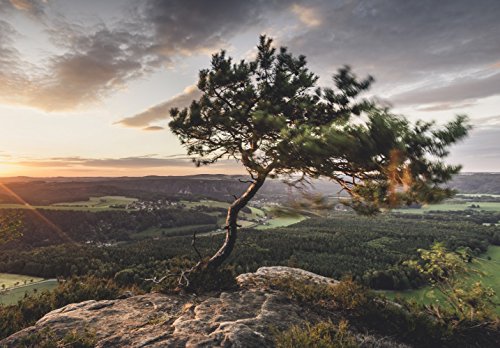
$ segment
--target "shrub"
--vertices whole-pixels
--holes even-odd
[[[340,321],[338,325],[336,325],[330,321],[325,321],[312,325],[308,323],[304,327],[298,326],[293,326],[289,329],[276,335],[275,342],[277,348],[353,348],[358,347],[355,337],[348,330],[348,321]]]

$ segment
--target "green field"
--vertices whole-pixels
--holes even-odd
[[[14,304],[25,296],[26,293],[33,293],[34,291],[41,292],[45,290],[51,290],[57,286],[57,280],[45,280],[40,278],[29,276],[13,274],[0,273],[0,305],[7,305]]]
[[[88,201],[70,202],[57,203],[52,205],[54,207],[65,207],[88,208],[110,208],[116,205],[126,205],[134,202],[139,199],[122,196],[103,196],[101,197],[90,197]]]
[[[264,225],[260,225],[255,228],[257,229],[262,229],[260,230],[288,226],[299,222],[305,219],[306,217],[302,215],[298,215],[300,216],[287,216],[273,217],[267,221],[268,222]]]
[[[126,205],[138,200],[135,198],[120,196],[104,196],[102,197],[90,197],[89,201],[72,202],[58,203],[51,205],[42,205],[44,206],[37,205],[15,204],[0,204],[0,209],[35,209],[58,210],[73,210],[90,211],[95,212],[109,210],[123,210],[126,208],[116,208],[110,206],[117,205]]]
[[[182,200],[184,201],[179,202],[183,204],[188,208],[194,208],[198,206],[214,207],[227,209],[229,207],[229,203],[220,201],[208,200],[192,201],[188,201]]]
[[[487,253],[474,260],[474,267],[485,275],[474,275],[470,277],[470,282],[481,280],[483,284],[492,288],[497,294],[496,302],[499,303],[500,297],[500,246],[490,246]],[[398,296],[405,299],[413,299],[422,304],[429,304],[443,300],[438,292],[429,287],[425,287],[420,289],[408,291],[382,291],[388,298],[394,298]],[[496,310],[499,315],[500,313],[500,306],[498,306]],[[490,256],[491,260],[486,259]]]
[[[393,212],[405,213],[418,214],[427,212],[432,211],[457,211],[469,209],[472,204],[479,205],[480,208],[474,208],[474,210],[482,210],[489,211],[500,212],[500,202],[476,202],[472,201],[468,202],[457,202],[446,202],[439,204],[427,205],[417,209],[394,209]]]
[[[484,194],[478,193],[474,194],[460,193],[456,195],[458,196],[471,197],[489,197],[500,198],[500,195],[498,194]]]
[[[45,291],[49,291],[57,287],[58,283],[57,279],[52,279],[48,280],[43,280],[36,283],[10,289],[0,292],[0,305],[11,305],[15,304],[20,300],[27,294],[32,294],[36,291],[38,293]]]
[[[5,289],[13,287],[41,281],[44,279],[30,276],[20,275],[14,274],[0,273],[0,290],[5,288]]]

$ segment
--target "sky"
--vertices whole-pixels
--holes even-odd
[[[218,0],[203,1],[187,0],[0,0],[0,176],[114,176],[179,175],[209,173],[243,173],[241,168],[230,161],[197,169],[189,160],[179,141],[168,129],[168,110],[174,106],[182,107],[200,95],[196,85],[199,70],[209,66],[211,55],[223,48],[237,60],[252,57],[260,34],[271,36],[277,45],[287,46],[292,53],[306,55],[311,70],[320,76],[319,85],[332,86],[331,76],[340,67],[348,63],[359,76],[373,75],[376,81],[370,93],[391,105],[394,111],[412,119],[435,120],[439,125],[459,114],[468,114],[474,127],[469,138],[453,148],[448,163],[463,164],[463,171],[500,172],[500,0],[429,0],[409,1],[387,0],[333,0],[315,1],[248,0],[244,1]]]

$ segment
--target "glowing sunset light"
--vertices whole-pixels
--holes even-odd
[[[500,171],[500,152],[496,144],[500,134],[500,62],[500,1],[493,0],[441,2],[359,1],[340,2],[324,1],[193,1],[186,5],[184,1],[130,0],[91,1],[63,0],[30,1],[0,0],[0,171],[0,175],[57,176],[181,175],[207,173],[242,173],[241,167],[232,161],[210,168],[195,168],[189,160],[179,160],[187,154],[168,126],[170,107],[184,107],[201,95],[196,85],[199,70],[209,67],[211,54],[225,48],[236,61],[253,55],[259,34],[265,33],[292,52],[305,55],[312,71],[320,76],[319,85],[333,85],[331,75],[342,65],[349,64],[358,76],[374,75],[376,81],[370,93],[392,105],[395,112],[405,114],[412,120],[435,120],[442,125],[458,114],[468,114],[475,128],[468,139],[451,150],[450,162],[464,164],[463,171]]]

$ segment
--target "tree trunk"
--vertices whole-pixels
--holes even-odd
[[[243,209],[261,187],[267,177],[258,177],[247,189],[241,196],[232,203],[228,209],[226,224],[226,237],[224,243],[218,251],[207,261],[203,263],[202,267],[212,269],[218,268],[230,255],[234,247],[237,237],[237,232],[238,228],[237,221],[239,211]]]

